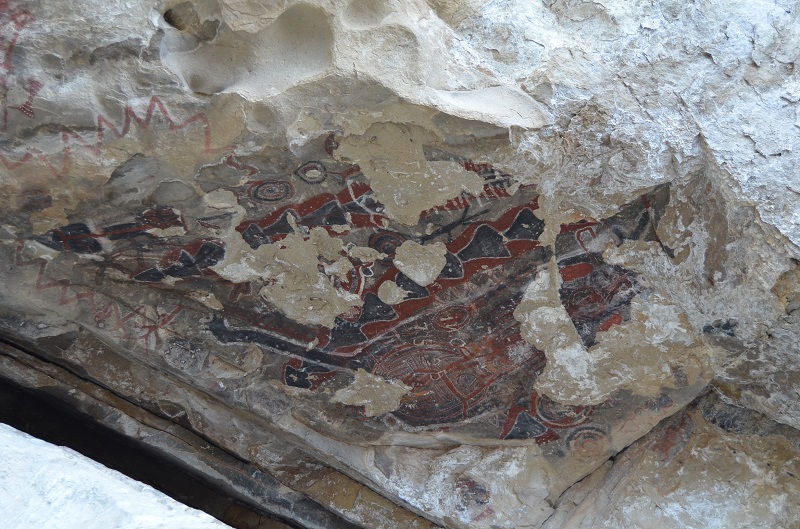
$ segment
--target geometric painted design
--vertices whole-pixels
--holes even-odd
[[[389,256],[373,263],[350,258],[353,269],[335,285],[359,296],[363,304],[336,318],[332,328],[295,323],[276,310],[265,310],[256,285],[227,283],[210,269],[226,255],[223,240],[193,236],[180,212],[170,207],[150,208],[131,220],[92,230],[90,220],[54,229],[35,240],[55,250],[104,256],[104,266],[113,266],[144,287],[182,282],[182,288],[215,291],[224,308],[201,325],[218,344],[254,343],[287,357],[276,376],[286,385],[316,392],[343,372],[361,369],[411,387],[395,411],[372,420],[355,408],[337,408],[359,419],[411,430],[468,427],[478,436],[515,440],[530,439],[542,444],[565,439],[579,427],[586,432],[596,408],[560,406],[532,390],[532,383],[545,368],[546,356],[523,338],[513,313],[529,283],[555,258],[562,278],[560,298],[585,346],[594,345],[598,333],[630,318],[630,301],[648,287],[635,272],[602,261],[604,247],[629,239],[657,241],[654,226],[669,197],[668,189],[661,188],[622,208],[618,214],[602,221],[563,225],[553,248],[539,243],[545,224],[538,216],[539,198],[529,185],[510,193],[512,178],[487,164],[477,164],[448,152],[426,147],[429,161],[453,160],[484,178],[484,190],[478,197],[464,194],[422,214],[419,226],[427,226],[424,233],[389,220],[359,167],[325,159],[304,162],[288,174],[260,178],[255,167],[228,163],[232,168],[247,169],[251,179],[234,192],[248,213],[235,229],[252,248],[279,241],[295,230],[292,224],[308,228],[321,227],[347,244],[371,247]],[[420,287],[393,265],[393,251],[407,239],[422,243],[442,242],[446,248],[446,265],[433,283]],[[409,292],[405,301],[391,306],[376,295],[383,282],[391,280]],[[156,236],[156,229],[182,228],[188,235]],[[215,228],[213,219],[197,219],[199,227]]]

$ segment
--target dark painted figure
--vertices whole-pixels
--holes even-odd
[[[258,168],[231,162],[231,167],[248,171],[251,180],[235,191],[248,216],[235,228],[251,248],[279,241],[294,231],[290,216],[302,230],[320,226],[347,243],[374,248],[387,256],[373,263],[351,258],[353,270],[335,286],[359,295],[364,304],[338,317],[333,328],[303,326],[268,308],[256,295],[258,286],[225,282],[209,269],[225,256],[224,242],[206,237],[157,238],[149,233],[155,228],[186,227],[179,212],[171,208],[146,209],[133,220],[93,230],[85,223],[74,223],[46,233],[35,240],[55,250],[89,254],[109,254],[137,283],[156,286],[167,280],[203,282],[206,290],[226,288],[225,311],[215,313],[206,326],[211,336],[221,344],[255,343],[288,357],[279,375],[286,385],[313,391],[351,370],[362,369],[412,387],[396,411],[371,420],[352,407],[343,411],[362,421],[377,421],[411,430],[475,425],[481,436],[519,440],[530,439],[542,444],[562,439],[567,445],[592,441],[604,431],[590,422],[596,408],[562,406],[530,389],[546,364],[546,356],[523,338],[513,313],[528,285],[554,257],[563,280],[559,296],[586,347],[596,344],[598,333],[630,319],[630,300],[648,290],[645,282],[632,271],[603,262],[602,251],[609,243],[618,245],[627,240],[659,241],[654,228],[670,196],[665,186],[620,209],[619,213],[604,220],[562,226],[553,249],[538,242],[545,224],[537,215],[538,197],[528,185],[511,194],[512,178],[486,164],[478,164],[439,149],[425,148],[427,159],[456,161],[485,179],[484,191],[478,197],[465,194],[421,214],[420,229],[410,229],[389,220],[358,166],[327,160],[305,162],[284,177],[259,178]],[[447,248],[446,265],[434,283],[420,287],[393,265],[394,250],[408,239],[424,244],[440,240]],[[381,284],[391,279],[409,293],[403,302],[389,306],[376,295]],[[479,502],[480,494],[465,483],[465,494]],[[199,219],[200,227],[216,228],[213,218]],[[330,137],[324,148],[334,150],[338,143]]]

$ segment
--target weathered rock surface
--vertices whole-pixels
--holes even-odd
[[[73,451],[52,445],[31,437],[4,424],[0,424],[0,448],[3,454],[3,464],[0,468],[0,512],[7,527],[39,527],[51,525],[69,529],[92,527],[112,527],[122,529],[156,529],[166,527],[190,527],[200,529],[225,529],[229,527],[204,513],[189,508],[149,487],[107,468]]]
[[[752,498],[727,509],[725,499],[753,489],[770,505],[757,516],[779,526],[797,518],[796,476],[764,468],[790,459],[791,442],[776,452],[755,432],[720,433],[702,419],[705,399],[692,405],[711,386],[729,406],[761,413],[787,440],[800,425],[800,187],[797,176],[800,27],[797,4],[787,1],[599,2],[250,0],[26,2],[0,1],[0,332],[10,347],[3,377],[26,380],[26,350],[62,371],[46,375],[61,384],[70,374],[162,420],[171,421],[271,476],[294,502],[313,501],[324,510],[281,514],[301,525],[328,519],[369,527],[534,528],[597,518],[619,526],[649,526],[630,515],[670,504],[663,521],[701,528],[707,515],[724,527]],[[668,418],[701,452],[660,460],[649,447],[671,442]],[[658,472],[706,472],[709,490],[682,479],[652,482]],[[578,493],[572,485],[585,478],[595,489]],[[734,495],[726,478],[744,479]],[[727,453],[743,449],[752,465]],[[636,481],[619,481],[629,469]]]
[[[569,490],[562,497],[555,513],[543,527],[550,529],[578,528],[657,527],[671,528],[700,527],[749,528],[798,527],[800,507],[794,499],[799,491],[800,436],[796,430],[773,422],[760,414],[727,404],[712,394],[667,420],[639,441]]]

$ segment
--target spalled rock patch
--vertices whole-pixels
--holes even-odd
[[[289,234],[278,243],[263,245],[254,250],[240,239],[228,249],[225,260],[213,267],[218,274],[230,281],[237,283],[259,280],[264,283],[259,292],[260,296],[291,319],[306,324],[333,327],[337,316],[363,304],[360,298],[335,286],[334,279],[344,277],[354,266],[345,255],[343,244],[340,239],[332,237],[322,228],[313,228],[307,238],[299,233]],[[361,257],[365,258],[376,256],[371,252],[362,252]],[[322,265],[320,259],[328,261]]]
[[[388,381],[382,377],[371,374],[360,368],[355,374],[355,378],[351,385],[336,392],[332,398],[332,402],[364,407],[364,414],[368,417],[373,417],[394,411],[400,406],[400,401],[412,388],[397,381]]]
[[[436,140],[428,130],[412,124],[378,123],[373,125],[360,136],[348,136],[343,139],[337,150],[338,155],[359,164],[379,200],[384,206],[388,217],[408,226],[416,225],[422,212],[456,198],[464,192],[478,195],[483,189],[484,182],[477,174],[465,170],[462,165],[448,161],[426,161],[423,146]]]
[[[393,281],[387,280],[386,282],[382,283],[378,290],[378,296],[380,300],[387,304],[392,305],[398,304],[407,299],[408,292]]]
[[[427,245],[423,245],[410,240],[404,242],[397,248],[394,260],[395,266],[419,286],[427,286],[433,283],[447,264],[445,256],[447,252],[445,245],[440,242]]]

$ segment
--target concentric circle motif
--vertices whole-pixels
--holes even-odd
[[[304,164],[295,170],[295,174],[304,181],[311,184],[317,184],[323,182],[327,177],[328,173],[324,165],[319,162],[311,161]]]
[[[535,404],[538,417],[540,418],[545,425],[551,428],[562,429],[577,426],[587,421],[593,410],[588,406],[579,406],[575,407],[562,405],[542,395],[537,395]]]
[[[433,323],[436,328],[444,331],[451,332],[461,329],[467,325],[472,318],[470,311],[466,308],[462,306],[450,306],[438,312],[433,319]]]
[[[368,243],[371,248],[388,256],[386,258],[381,260],[380,263],[386,266],[391,266],[397,249],[406,239],[405,237],[397,233],[386,231],[379,231],[371,235]]]
[[[442,343],[427,343],[423,345],[410,344],[399,347],[380,358],[373,369],[373,374],[379,375],[389,379],[399,379],[410,385],[423,385],[432,379],[437,380],[443,375],[451,365],[469,357],[463,349]]]
[[[593,426],[581,426],[569,434],[567,438],[567,444],[571,452],[577,454],[588,457],[599,457],[607,454],[610,449],[610,442],[604,431],[597,427]]]
[[[288,199],[294,195],[294,189],[290,182],[277,180],[265,180],[257,183],[250,188],[250,196],[256,200],[267,202],[276,202]]]
[[[427,343],[423,345],[410,344],[396,349],[380,358],[371,372],[388,380],[399,380],[415,389],[403,399],[400,407],[391,414],[412,427],[419,427],[450,423],[466,419],[466,410],[483,396],[482,392],[474,390],[475,386],[480,386],[484,380],[472,380],[469,375],[463,372],[465,362],[469,357],[463,349],[440,343]],[[468,386],[469,395],[462,394],[465,385]]]

